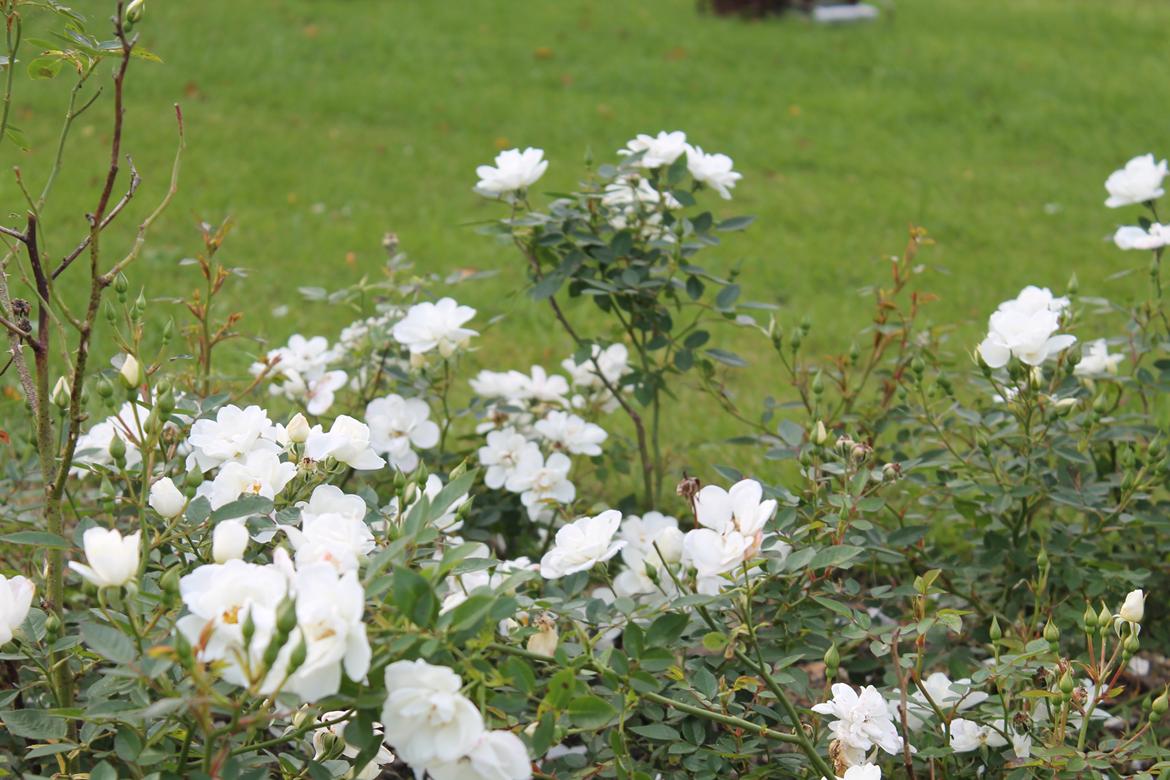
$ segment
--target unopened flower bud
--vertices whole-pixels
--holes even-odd
[[[126,445],[119,434],[115,434],[111,439],[108,449],[109,454],[115,462],[120,464],[125,459],[126,453]]]
[[[1083,618],[1084,626],[1086,633],[1092,633],[1097,627],[1097,616],[1091,605],[1087,605]]]
[[[286,431],[291,442],[298,444],[304,443],[307,439],[310,433],[310,427],[306,418],[301,413],[297,413],[289,422],[286,428]]]
[[[58,379],[53,388],[51,395],[51,402],[60,409],[64,409],[68,407],[70,402],[71,389],[68,382],[64,376]]]
[[[184,485],[188,490],[193,491],[201,485],[204,480],[203,472],[196,467],[192,467],[186,474],[184,478]]]
[[[1060,636],[1060,629],[1049,619],[1043,630],[1043,638],[1054,646],[1058,644]]]
[[[123,362],[119,372],[126,387],[132,389],[138,387],[142,380],[142,373],[140,364],[133,354],[127,354]]]
[[[278,607],[276,619],[276,625],[277,631],[287,635],[297,626],[297,619],[295,603],[292,599],[285,599]]]
[[[251,643],[255,633],[255,622],[250,607],[245,614],[244,620],[241,625],[241,635],[244,648],[250,648]]]
[[[287,671],[288,674],[292,674],[303,665],[307,657],[307,646],[303,635],[301,635],[299,641],[294,647],[289,657]]]
[[[802,318],[799,327],[800,329],[806,336],[811,329],[812,325],[811,321],[807,315]]]
[[[162,342],[165,344],[169,342],[173,336],[174,328],[174,323],[173,319],[169,319],[165,324],[161,334]]]
[[[127,278],[123,273],[119,272],[115,277],[113,286],[116,292],[121,295],[124,295],[128,290],[129,283]]]
[[[1165,689],[1162,694],[1155,698],[1151,703],[1151,721],[1159,719],[1170,709],[1170,695]]]
[[[993,619],[989,629],[989,637],[992,642],[997,642],[1002,639],[1003,633],[998,621],[997,617],[993,616]]]
[[[1071,696],[1075,687],[1075,683],[1070,673],[1066,670],[1059,679],[1058,686],[1061,693],[1064,698],[1071,698]]]
[[[819,446],[824,445],[828,438],[828,434],[823,421],[818,420],[811,433],[810,439],[811,438],[813,443]]]
[[[216,563],[222,564],[230,560],[242,559],[250,538],[247,528],[240,520],[229,519],[218,522],[213,531],[212,556]]]
[[[1069,279],[1067,284],[1066,291],[1067,295],[1074,296],[1079,292],[1079,281],[1076,273],[1074,272]]]
[[[834,642],[826,652],[823,658],[826,668],[830,674],[835,674],[840,662],[840,657],[837,645]]]
[[[851,346],[849,354],[849,360],[851,365],[856,365],[860,357],[860,351],[855,341]]]
[[[149,494],[149,505],[164,518],[173,518],[179,515],[184,509],[187,502],[186,498],[169,477],[163,477],[152,484]]]
[[[811,387],[811,389],[814,395],[819,396],[823,394],[825,388],[822,373],[818,372],[814,377]]]
[[[1097,623],[1099,632],[1104,635],[1108,628],[1113,622],[1113,616],[1106,605],[1103,603],[1098,615]]]
[[[1133,624],[1139,624],[1142,620],[1144,616],[1144,593],[1140,588],[1129,593],[1119,611],[1118,615],[1120,619]]]
[[[1049,567],[1049,558],[1046,549],[1042,546],[1037,556],[1037,567],[1042,571]]]
[[[166,571],[159,580],[159,584],[162,590],[167,593],[173,595],[179,594],[180,590],[180,579],[182,575],[182,564],[177,564]]]
[[[1123,646],[1124,654],[1131,657],[1137,653],[1140,649],[1140,639],[1136,633],[1130,633],[1123,642]]]
[[[185,667],[190,666],[194,660],[193,650],[188,640],[181,630],[176,630],[174,645],[176,653],[181,664]]]
[[[918,379],[921,379],[925,372],[926,364],[920,356],[915,356],[911,361],[911,370]]]
[[[114,389],[112,383],[104,376],[100,376],[97,381],[97,390],[100,397],[104,399],[108,399],[113,395]]]
[[[168,416],[174,411],[176,400],[173,391],[168,387],[158,395],[157,408],[162,416]]]

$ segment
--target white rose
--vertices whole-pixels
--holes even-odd
[[[385,683],[387,694],[382,716],[386,741],[404,761],[414,766],[429,766],[442,762],[454,762],[466,755],[475,747],[484,731],[483,717],[473,703],[460,693],[461,678],[447,667],[432,665],[420,659],[413,661],[396,661],[385,669]]]
[[[149,498],[149,505],[164,518],[173,518],[179,515],[184,509],[187,503],[186,498],[169,477],[164,477],[153,484],[150,489]]]
[[[97,587],[117,587],[125,584],[135,577],[138,569],[140,532],[136,532],[125,537],[118,531],[96,527],[86,530],[83,536],[83,545],[88,566],[71,560],[68,566]]]
[[[9,579],[0,574],[0,647],[12,639],[15,631],[26,618],[30,608],[35,589],[33,583],[24,576],[15,576]]]
[[[213,531],[212,556],[216,563],[222,564],[229,560],[242,559],[250,538],[248,531],[245,525],[238,520],[230,519],[219,522]]]

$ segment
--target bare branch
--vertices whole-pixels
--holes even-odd
[[[25,234],[17,230],[3,226],[0,226],[0,233],[11,237],[22,242],[26,242],[26,238]]]
[[[127,155],[127,162],[131,172],[131,178],[129,186],[126,192],[118,202],[112,207],[100,226],[102,231],[111,224],[118,215],[134,196],[142,180],[137,171],[131,158]],[[89,245],[93,234],[87,234],[83,240],[66,256],[52,273],[52,278],[56,279],[65,271],[76,258],[82,254]]]

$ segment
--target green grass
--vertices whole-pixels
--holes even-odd
[[[285,318],[271,314],[278,304],[296,303],[298,285],[338,286],[379,270],[383,232],[395,230],[421,270],[497,269],[497,278],[459,288],[456,295],[488,315],[507,314],[506,338],[485,339],[484,363],[554,362],[570,349],[545,312],[525,297],[523,268],[514,253],[476,233],[468,224],[501,214],[500,206],[472,195],[475,165],[490,160],[499,146],[541,146],[552,162],[543,184],[553,191],[572,186],[589,147],[600,160],[636,132],[681,129],[705,148],[729,153],[744,176],[732,205],[715,204],[723,214],[754,213],[757,223],[711,252],[715,268],[742,262],[749,297],[779,304],[785,324],[811,315],[816,349],[844,352],[869,311],[856,290],[887,275],[882,256],[901,251],[908,223],[924,224],[938,243],[922,257],[932,268],[923,285],[940,296],[928,317],[961,324],[959,347],[976,338],[990,308],[1028,282],[1061,288],[1075,270],[1086,293],[1122,295],[1125,287],[1104,277],[1141,261],[1102,242],[1123,215],[1103,208],[1105,176],[1135,153],[1169,151],[1165,59],[1170,4],[1139,0],[903,0],[877,23],[839,28],[818,27],[796,17],[753,23],[698,14],[691,0],[513,2],[466,0],[457,3],[378,0],[207,0],[200,2],[150,2],[142,42],[165,58],[165,65],[136,64],[130,82],[127,145],[146,181],[134,210],[142,213],[164,189],[174,140],[171,102],[182,102],[189,134],[181,190],[132,276],[156,294],[184,293],[195,281],[174,262],[198,249],[195,220],[233,217],[237,226],[222,256],[253,271],[232,293],[248,327],[278,341],[294,331],[333,334],[349,315],[318,306],[294,306]],[[96,111],[82,120],[48,219],[51,252],[68,248],[96,194],[109,117]],[[0,146],[4,168],[17,163],[35,178],[48,164],[67,79],[48,87],[19,78],[17,91],[30,97],[14,118],[35,146],[28,155]],[[762,356],[738,384],[747,408],[780,386],[779,371]],[[730,427],[701,415],[677,440],[727,433]],[[19,198],[6,176],[0,187],[4,212],[20,210]],[[732,345],[767,354],[741,333],[727,333]],[[74,5],[96,19],[109,5],[88,0]]]

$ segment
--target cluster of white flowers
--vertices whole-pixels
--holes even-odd
[[[620,553],[625,567],[613,580],[613,591],[616,597],[626,597],[650,603],[658,603],[678,593],[668,567],[676,571],[682,562],[684,543],[684,537],[676,518],[654,511],[640,515],[629,515],[622,521],[618,534],[619,540],[625,544]]]
[[[293,402],[302,403],[310,414],[323,415],[333,404],[336,391],[346,385],[347,375],[344,370],[330,370],[330,366],[336,363],[342,355],[341,349],[331,346],[323,336],[317,336],[307,339],[299,334],[293,334],[286,345],[269,351],[265,360],[254,363],[251,368],[252,376],[269,375],[274,381],[269,387],[270,394],[282,396]]]
[[[573,413],[569,382],[563,376],[547,373],[541,366],[533,366],[530,375],[517,371],[497,372],[484,370],[471,380],[472,390],[487,403],[484,419],[476,430],[487,434],[485,445],[478,450],[479,463],[485,468],[485,483],[492,489],[502,488],[519,495],[532,520],[546,519],[555,506],[572,503],[576,496],[576,487],[570,479],[571,455],[598,456],[608,435],[603,428]],[[598,376],[581,371],[574,375],[574,384],[590,392]],[[619,376],[625,371],[625,362],[615,353],[608,361],[609,370]],[[586,403],[583,396],[579,396],[583,407]]]
[[[847,766],[864,766],[871,749],[878,748],[891,755],[897,755],[903,750],[903,739],[899,734],[885,699],[874,686],[865,686],[859,693],[850,686],[842,683],[836,683],[831,686],[833,697],[830,701],[814,705],[812,711],[836,718],[828,725],[834,737],[839,754]]]
[[[1114,208],[1143,204],[1152,207],[1153,202],[1165,194],[1163,182],[1168,172],[1168,164],[1166,160],[1157,161],[1152,153],[1133,157],[1123,168],[1111,174],[1104,183],[1109,195],[1104,205]],[[1120,226],[1114,234],[1113,239],[1117,247],[1124,250],[1136,250],[1159,251],[1170,243],[1170,226],[1156,222],[1144,221],[1140,226]]]
[[[453,670],[421,660],[393,662],[385,670],[386,699],[382,716],[385,742],[421,776],[425,770],[435,780],[527,780],[532,777],[531,765],[524,742],[509,730],[487,730],[481,712],[461,692],[462,680]]]
[[[463,326],[477,314],[475,309],[458,303],[450,297],[445,297],[435,302],[423,302],[411,306],[403,317],[392,328],[393,339],[408,350],[413,360],[422,359],[426,354],[436,350],[444,358],[450,357],[457,351],[465,348],[472,337],[478,335],[476,331]]]

